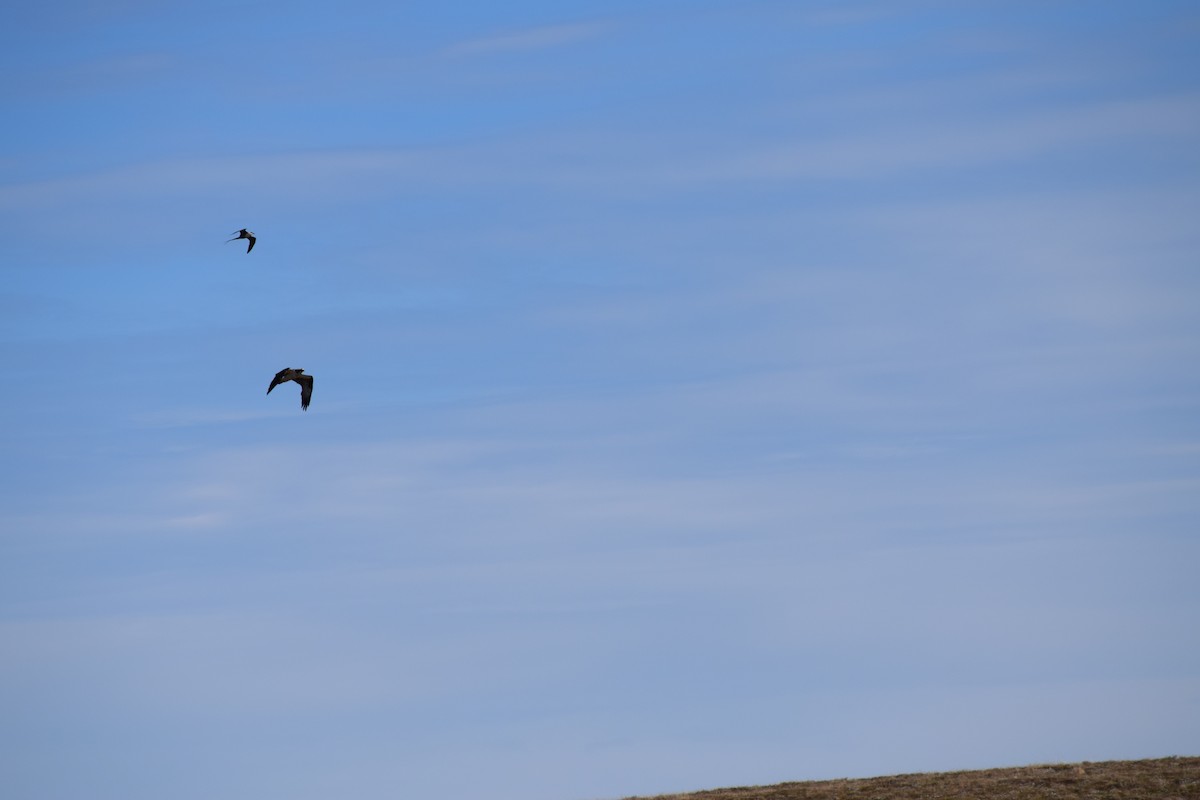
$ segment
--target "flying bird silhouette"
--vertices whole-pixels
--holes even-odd
[[[226,243],[242,239],[248,239],[249,243],[246,252],[249,253],[253,248],[257,239],[254,234],[246,229],[244,228],[238,231],[236,236],[226,241]]]
[[[267,395],[279,384],[289,381],[295,381],[302,387],[301,394],[301,408],[306,411],[310,403],[313,387],[313,376],[305,374],[303,369],[286,368],[276,373],[267,391]]]

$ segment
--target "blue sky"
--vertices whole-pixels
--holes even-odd
[[[785,780],[1200,753],[1200,585],[1200,305],[1200,12],[1192,2],[623,2],[162,4],[133,1],[13,6],[0,27],[0,352],[4,360],[0,476],[0,767],[5,796],[28,798],[462,798],[580,800]],[[295,383],[264,394],[273,373],[288,365],[316,375],[311,410],[301,413]],[[253,254],[223,240],[245,225],[260,237]]]

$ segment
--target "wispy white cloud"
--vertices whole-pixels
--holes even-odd
[[[176,63],[168,53],[160,51],[144,51],[111,56],[63,65],[49,67],[39,71],[22,74],[19,80],[6,81],[0,92],[0,96],[25,98],[35,96],[44,98],[47,94],[96,92],[123,88],[143,84],[152,79],[166,75]]]
[[[506,32],[460,42],[445,49],[445,56],[461,57],[511,52],[519,52],[557,47],[597,37],[612,30],[614,23],[607,21],[586,22],[549,25]]]
[[[375,193],[398,191],[397,187],[482,187],[515,181],[522,185],[619,190],[623,193],[669,190],[687,185],[805,180],[889,180],[919,170],[992,166],[1088,146],[1177,140],[1200,134],[1200,96],[1178,95],[1012,113],[999,118],[964,121],[930,119],[926,122],[883,125],[878,131],[804,138],[785,143],[764,143],[740,153],[696,143],[667,149],[653,137],[603,136],[582,132],[452,146],[394,149],[346,149],[165,161],[0,186],[0,208],[16,211],[51,208],[65,203],[92,202],[95,197],[160,196],[235,191],[248,196],[286,202],[295,197],[358,201]]]
[[[220,410],[196,408],[188,409],[160,410],[136,415],[133,419],[134,424],[152,428],[170,428],[199,426],[230,423],[237,423],[261,419],[266,419],[279,416],[279,411],[263,411],[257,412]]]
[[[1101,103],[1073,108],[1023,112],[991,120],[893,125],[877,133],[840,136],[777,146],[766,146],[746,155],[718,156],[702,166],[698,164],[677,173],[678,179],[699,181],[830,179],[875,179],[919,169],[957,167],[1008,162],[1074,147],[1139,139],[1180,138],[1200,133],[1200,96],[1184,95],[1171,97]],[[669,165],[659,174],[672,175]]]
[[[333,150],[285,154],[273,154],[176,160],[137,164],[98,172],[79,173],[62,177],[0,186],[0,207],[17,208],[25,205],[42,206],[64,202],[88,200],[96,195],[121,195],[134,193],[149,196],[244,189],[251,192],[289,192],[307,182],[314,192],[328,190],[343,181],[354,183],[361,192],[363,176],[373,174],[393,178],[407,170],[417,170],[428,161],[429,154],[406,150]]]
[[[793,14],[806,25],[823,26],[855,26],[875,23],[896,16],[912,12],[916,4],[900,2],[891,3],[871,2],[842,2],[838,3],[812,3],[801,9],[788,9],[788,14]]]

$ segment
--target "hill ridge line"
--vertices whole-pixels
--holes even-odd
[[[645,796],[639,795],[627,797],[622,800],[1200,800],[1200,756],[1170,756],[1161,758],[1115,761],[1056,763],[943,772],[909,773],[863,778],[846,778],[724,788]]]

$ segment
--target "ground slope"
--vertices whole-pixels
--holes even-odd
[[[1200,800],[1200,757],[1172,757],[1152,760],[1089,762],[956,772],[911,774],[872,778],[788,783],[769,786],[728,788],[684,794],[660,795],[655,800]]]

